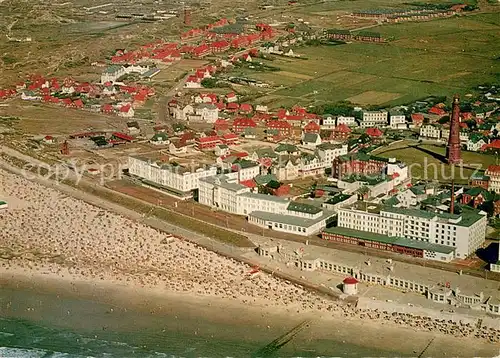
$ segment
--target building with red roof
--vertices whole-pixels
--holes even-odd
[[[309,123],[304,126],[303,131],[305,133],[319,133],[321,129],[320,125],[317,123],[313,121],[310,121]]]
[[[214,150],[217,145],[222,144],[222,142],[219,136],[207,136],[203,137],[200,137],[195,139],[196,146],[198,150]]]
[[[436,106],[435,106],[431,108],[430,108],[428,112],[430,114],[439,116],[443,116],[447,114],[445,110]]]
[[[84,104],[82,100],[80,99],[75,99],[77,100],[73,101],[72,106],[76,108],[79,108],[80,109],[84,107]]]
[[[187,88],[201,88],[201,79],[196,76],[192,75],[188,77],[185,84],[186,89]]]
[[[229,129],[229,124],[227,120],[219,118],[214,123],[214,130],[217,131],[225,131]]]
[[[481,149],[481,151],[495,151],[500,152],[500,139],[496,139],[487,144],[483,145],[483,146]]]
[[[257,188],[257,183],[252,179],[248,179],[250,180],[244,180],[239,182],[239,184],[243,185],[251,189],[253,189]]]
[[[240,112],[243,113],[249,113],[253,112],[253,108],[251,104],[245,103],[244,103],[240,105]]]
[[[121,106],[119,109],[118,115],[120,116],[129,118],[134,116],[134,111],[130,103],[128,103],[126,104]]]
[[[114,109],[112,105],[110,104],[103,104],[101,107],[101,112],[107,114],[112,114],[114,113]]]
[[[227,104],[225,109],[230,112],[234,112],[238,111],[239,107],[240,107],[238,103],[234,102]]]
[[[367,128],[365,133],[369,136],[373,138],[380,138],[383,134],[383,133],[380,129],[375,127],[370,127],[372,128]]]
[[[270,132],[277,132],[277,135],[285,137],[288,137],[292,135],[292,126],[289,122],[281,120],[271,120],[267,122],[267,130]]]
[[[423,122],[424,122],[424,118],[423,114],[419,113],[413,113],[415,114],[411,114],[411,119],[414,126],[418,127],[422,126]]]
[[[211,51],[214,53],[219,53],[228,51],[230,49],[231,45],[228,41],[224,40],[219,40],[221,41],[216,41],[211,43],[210,46]]]
[[[225,97],[226,102],[229,103],[236,102],[237,100],[237,95],[233,92],[226,94]]]
[[[66,106],[70,106],[72,105],[72,101],[71,98],[65,98],[61,100],[62,104]]]
[[[235,145],[239,143],[239,136],[233,133],[228,133],[226,134],[225,134],[221,137],[222,143],[229,146],[230,145]]]
[[[257,124],[252,119],[248,118],[238,118],[233,121],[233,131],[236,133],[240,133],[244,132],[246,128],[256,128]]]
[[[194,56],[200,58],[204,57],[210,54],[211,54],[211,50],[209,46],[207,44],[203,44],[194,48],[192,53],[193,55]]]
[[[349,138],[350,135],[352,131],[346,124],[342,123],[343,124],[340,124],[334,128],[332,135],[334,139],[339,139],[343,140]]]

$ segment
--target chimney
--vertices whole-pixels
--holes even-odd
[[[189,26],[191,25],[191,10],[188,8],[184,8],[184,25]]]
[[[452,180],[451,195],[450,212],[452,214],[454,214],[454,203],[455,199],[454,186],[454,180]]]
[[[460,107],[459,96],[455,95],[453,99],[452,108],[452,112],[450,120],[450,130],[447,148],[446,151],[446,157],[448,164],[456,164],[461,162],[461,155],[460,132]]]

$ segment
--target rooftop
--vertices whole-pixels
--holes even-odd
[[[296,202],[292,202],[288,205],[287,210],[292,211],[304,213],[315,214],[319,213],[323,210],[319,208],[308,204]]]
[[[291,225],[303,227],[309,227],[313,225],[334,215],[331,211],[324,211],[324,214],[318,218],[314,219],[310,219],[289,215],[285,215],[266,212],[258,211],[254,211],[249,214],[249,216],[268,221],[275,222],[287,225]]]
[[[370,241],[374,241],[406,247],[437,252],[447,254],[454,252],[455,248],[442,245],[434,244],[401,237],[391,237],[375,233],[339,227],[332,227],[324,230],[324,232],[335,234],[343,235],[356,238]]]
[[[363,201],[359,201],[345,208],[348,209],[367,212],[373,214],[380,214],[382,207],[381,205],[367,202]]]
[[[232,180],[227,176],[223,174],[219,175],[218,175],[201,178],[198,180],[200,181],[209,183],[213,185],[219,186],[225,189],[232,191],[238,191],[243,189],[247,189],[247,186],[239,184],[236,180]]]
[[[328,199],[325,203],[334,205],[344,201],[352,197],[352,195],[342,194],[338,194]]]
[[[240,196],[250,198],[250,199],[265,200],[272,201],[278,203],[284,204],[289,203],[289,200],[284,198],[271,195],[256,193],[247,192],[245,193],[240,194]]]

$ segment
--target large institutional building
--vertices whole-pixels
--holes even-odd
[[[192,192],[199,187],[199,179],[204,177],[216,175],[218,169],[214,166],[210,167],[193,167],[191,168],[171,163],[166,163],[159,160],[153,160],[149,158],[138,156],[130,156],[128,159],[129,174],[139,178],[147,185],[156,186],[160,187],[168,192],[169,191],[181,196],[188,197],[192,196]]]
[[[413,243],[418,252],[406,252],[415,256],[444,261],[450,261],[454,258],[465,258],[474,253],[484,241],[487,222],[487,217],[473,210],[465,211],[461,214],[439,213],[410,208],[397,208],[362,202],[358,202],[353,205],[338,209],[338,227],[350,230],[348,234],[342,235],[332,235],[326,238],[338,241],[366,239],[366,234],[411,240],[408,244]],[[375,237],[372,241],[379,241]]]
[[[334,215],[333,212],[311,205],[292,201],[285,198],[252,192],[250,188],[239,183],[236,177],[222,174],[199,179],[199,188],[198,201],[202,204],[234,214],[247,216],[250,223],[264,228],[306,236],[314,234],[324,228]]]

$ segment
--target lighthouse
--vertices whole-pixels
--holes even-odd
[[[456,164],[461,162],[461,155],[460,132],[460,113],[459,96],[455,95],[453,99],[452,109],[452,113],[450,121],[450,129],[448,143],[446,151],[446,159],[449,164]]]

